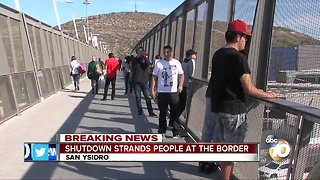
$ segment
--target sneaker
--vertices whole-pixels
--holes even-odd
[[[153,113],[149,113],[149,116],[152,117],[157,117],[157,115],[156,114],[152,112]]]
[[[173,138],[177,139],[181,137],[178,132],[173,132]]]
[[[179,135],[173,135],[174,140],[175,139],[178,139],[182,137]]]
[[[106,101],[106,98],[103,98],[100,100],[105,101]]]

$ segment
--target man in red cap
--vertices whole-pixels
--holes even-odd
[[[226,34],[225,32],[226,45],[215,52],[212,58],[212,64],[211,75],[206,95],[206,111],[201,140],[203,142],[212,142],[210,141],[225,143],[240,143],[244,142],[245,135],[247,128],[246,118],[247,108],[245,104],[246,100],[246,95],[262,98],[275,98],[278,96],[273,92],[265,92],[261,89],[257,89],[252,82],[250,75],[251,71],[248,64],[246,56],[239,52],[245,49],[247,37],[251,35],[247,28],[247,24],[243,21],[239,20],[229,22]],[[233,162],[221,162],[222,178],[220,179],[230,179],[233,171]],[[200,170],[202,170],[211,166],[205,162],[199,162]]]

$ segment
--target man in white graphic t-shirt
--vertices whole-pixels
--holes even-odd
[[[163,50],[164,54],[164,59],[157,61],[153,70],[153,75],[151,83],[151,95],[154,99],[156,95],[155,83],[157,82],[158,104],[160,112],[159,119],[159,123],[158,134],[165,134],[167,127],[166,116],[168,108],[168,105],[170,105],[170,121],[173,122],[173,128],[172,130],[174,139],[179,136],[178,130],[179,128],[178,118],[179,118],[177,113],[179,108],[179,94],[183,90],[184,74],[181,64],[177,59],[173,59],[172,50],[171,46],[165,46]]]

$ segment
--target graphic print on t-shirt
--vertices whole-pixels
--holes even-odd
[[[176,71],[175,71],[177,67],[175,66],[177,65],[169,65],[168,67],[164,67],[162,70],[161,75],[162,78],[164,83],[163,86],[173,86],[173,80],[172,75],[173,77],[176,73]]]

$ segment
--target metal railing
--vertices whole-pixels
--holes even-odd
[[[247,112],[248,120],[248,129],[245,142],[259,142],[261,146],[260,163],[236,163],[235,168],[237,171],[236,177],[243,179],[263,179],[267,177],[276,177],[288,179],[300,179],[305,178],[308,173],[311,169],[320,159],[320,153],[318,153],[320,149],[320,109],[286,100],[280,98],[274,99],[260,99],[249,97],[250,110]],[[204,122],[204,115],[206,100],[204,96],[208,84],[207,80],[193,79],[191,85],[187,102],[188,105],[185,113],[186,119],[183,124],[190,134],[198,141],[201,139],[201,134]],[[271,158],[269,154],[269,148],[265,141],[268,135],[275,135],[278,139],[282,139],[288,142],[292,146],[290,155],[285,162],[288,167],[278,171],[270,169],[269,174],[261,170],[269,163],[279,163]]]
[[[24,110],[64,88],[71,83],[70,71],[69,65],[71,56],[75,55],[80,62],[85,64],[90,62],[92,54],[102,58],[107,58],[104,53],[76,39],[72,38],[58,30],[29,16],[1,4],[0,5],[0,56],[1,60],[0,73],[0,123],[1,123]]]
[[[261,142],[261,163],[236,163],[235,168],[236,176],[245,179],[257,179],[265,177],[269,178],[278,177],[301,179],[305,178],[312,166],[320,159],[318,154],[320,143],[319,115],[320,101],[319,77],[317,73],[309,73],[320,70],[319,56],[320,34],[320,26],[317,18],[319,14],[318,0],[295,1],[273,0],[186,0],[143,37],[136,46],[144,46],[153,61],[153,57],[161,52],[164,45],[172,45],[176,59],[182,60],[186,49],[192,48],[198,52],[197,56],[195,73],[186,110],[185,117],[182,121],[185,126],[196,139],[200,140],[205,109],[205,93],[207,84],[206,80],[211,74],[211,58],[214,52],[225,44],[224,34],[230,20],[239,19],[246,21],[253,34],[247,43],[248,45],[244,53],[247,55],[253,81],[260,89],[269,89],[277,92],[282,97],[275,100],[255,99],[251,97],[248,104],[251,108],[248,114],[248,130],[245,142]],[[263,142],[270,133],[287,141],[292,147],[292,152],[286,164],[279,164],[270,158],[267,145]],[[264,173],[262,169],[270,169]]]

